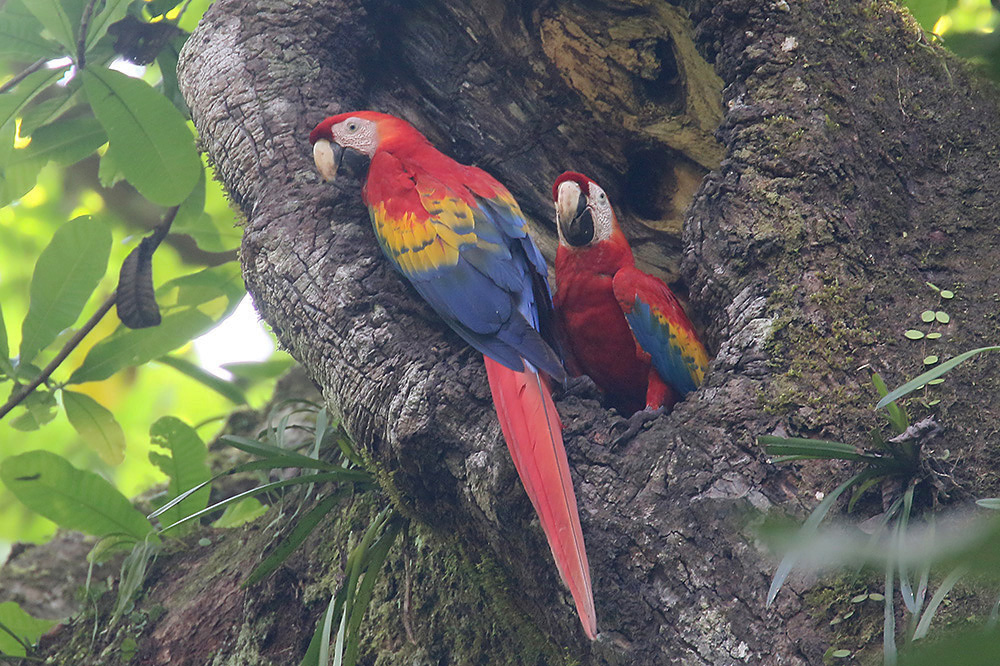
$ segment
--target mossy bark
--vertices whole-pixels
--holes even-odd
[[[996,340],[999,250],[995,222],[998,96],[945,51],[927,43],[916,24],[890,2],[690,0],[678,6],[638,1],[511,3],[487,0],[408,3],[288,0],[217,0],[184,50],[179,75],[204,147],[246,221],[242,258],[248,289],[284,346],[301,362],[374,463],[388,495],[412,521],[405,547],[393,556],[369,623],[363,663],[816,664],[831,644],[863,651],[870,637],[833,634],[826,611],[811,606],[804,581],[792,580],[770,609],[763,604],[774,565],[747,526],[763,511],[804,511],[847,470],[838,465],[771,466],[754,441],[774,431],[864,444],[878,422],[868,373],[874,368],[893,385],[918,373],[931,350],[943,358]],[[704,388],[638,435],[614,446],[625,424],[581,385],[558,398],[593,574],[601,638],[585,642],[499,435],[481,363],[432,313],[380,256],[354,181],[321,184],[312,166],[307,132],[327,114],[370,107],[406,117],[454,158],[484,167],[509,186],[526,212],[546,253],[554,249],[548,190],[555,175],[569,167],[590,174],[609,190],[644,266],[688,286],[692,311],[715,357]],[[243,601],[211,643],[215,663],[294,663],[335,579],[346,527],[375,508],[348,512],[260,592],[229,590]],[[996,492],[997,361],[988,358],[958,371],[934,393],[957,482],[972,494]],[[231,558],[252,563],[266,542],[251,530],[225,556],[186,552],[187,570],[162,567],[147,592],[151,598],[201,577],[207,590],[236,581]],[[901,335],[940,302],[926,282],[952,289],[951,320],[936,342],[912,343]],[[280,636],[281,656],[261,646],[261,635]],[[929,409],[911,400],[915,416]]]

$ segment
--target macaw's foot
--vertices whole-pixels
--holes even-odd
[[[641,410],[631,415],[627,420],[628,426],[625,431],[612,442],[611,448],[616,448],[632,439],[643,429],[650,423],[668,411],[665,407],[661,407],[656,409],[648,409]]]

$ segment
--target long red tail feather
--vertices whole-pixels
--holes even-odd
[[[576,500],[561,432],[562,427],[546,381],[536,372],[516,372],[484,356],[490,386],[500,424],[514,463],[524,487],[538,515],[559,572],[572,595],[586,635],[593,640],[596,634],[596,621],[589,567],[580,524]]]

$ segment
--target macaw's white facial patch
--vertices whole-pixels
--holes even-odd
[[[334,151],[330,142],[324,139],[320,139],[313,145],[313,154],[315,165],[321,176],[324,180],[329,182],[334,180],[336,176],[338,165]]]
[[[378,146],[378,134],[376,125],[373,121],[355,117],[350,117],[332,127],[333,140],[345,148],[351,148],[369,157],[373,157]]]
[[[614,214],[609,199],[601,187],[594,182],[589,182],[588,205],[592,213],[594,221],[594,242],[604,241],[611,237],[614,224]]]

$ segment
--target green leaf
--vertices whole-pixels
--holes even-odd
[[[930,624],[941,603],[954,586],[962,577],[968,573],[968,568],[964,566],[959,566],[950,572],[937,589],[929,602],[914,631],[912,639],[915,641],[926,637],[929,630]]]
[[[173,279],[160,286],[156,291],[157,300],[167,306],[191,306],[200,305],[216,299],[226,298],[225,310],[227,314],[235,308],[246,293],[239,267],[236,262],[228,262],[221,265]]]
[[[6,326],[4,320],[2,308],[2,304],[0,304],[0,374],[9,374],[12,370],[9,360],[9,346]]]
[[[59,46],[41,36],[42,25],[22,4],[8,1],[0,13],[0,56],[13,56],[20,60],[33,60],[44,58],[54,57],[60,54]]]
[[[914,329],[909,329],[904,332],[904,336],[908,339],[913,340],[919,340],[925,337],[925,334],[921,331]]]
[[[985,498],[976,500],[976,504],[984,508],[987,508],[993,510],[1000,510],[1000,498]]]
[[[240,362],[224,364],[221,367],[229,372],[235,377],[250,383],[255,383],[277,378],[295,365],[294,359],[284,353],[280,353],[268,360],[259,362]]]
[[[758,442],[765,447],[767,454],[775,456],[792,456],[798,459],[836,459],[871,462],[880,461],[877,457],[865,454],[859,453],[857,448],[851,445],[833,441],[798,438],[787,438],[772,436],[758,436]]]
[[[31,74],[17,84],[13,90],[0,95],[0,128],[12,123],[26,105],[30,102],[40,93],[61,78],[67,67],[66,66],[55,69],[43,69]]]
[[[31,283],[29,309],[22,325],[22,338],[18,363],[28,363],[43,349],[53,342],[58,334],[76,321],[87,301],[106,271],[112,240],[110,228],[104,221],[85,216],[66,223],[59,228],[36,262]]]
[[[171,416],[159,418],[150,428],[150,436],[153,444],[168,451],[171,455],[167,456],[154,452],[150,452],[150,460],[169,477],[169,500],[174,498],[212,478],[207,463],[207,448],[194,429],[179,419]],[[168,524],[179,521],[186,516],[201,510],[208,505],[211,490],[207,485],[188,496],[172,508],[164,512],[161,521]]]
[[[101,157],[98,172],[98,179],[102,187],[109,189],[126,178],[114,157],[114,153],[110,143]]]
[[[102,145],[107,142],[107,136],[99,122],[94,117],[80,117],[60,121],[40,128],[32,135],[30,144],[23,149],[15,151],[9,163],[13,165],[23,161],[36,160],[43,164],[51,160],[63,165],[73,164],[91,155]]]
[[[85,41],[85,48],[88,51],[106,34],[109,26],[123,18],[126,14],[129,6],[132,0],[106,0],[103,10],[91,19]]]
[[[933,333],[928,333],[926,337],[929,340],[933,340],[938,339],[942,337],[942,334],[939,332],[931,332]]]
[[[70,53],[76,53],[76,40],[74,26],[63,5],[62,0],[27,0],[25,6],[38,20],[51,35]]]
[[[27,614],[15,601],[7,601],[0,604],[0,654],[23,657],[26,653],[25,646],[37,643],[40,637],[56,624],[56,621],[39,619]]]
[[[909,426],[909,419],[907,414],[904,409],[895,402],[893,402],[887,405],[887,417],[891,426],[898,434],[902,434]],[[872,380],[880,397],[887,395],[888,391],[886,384],[878,373],[873,373]],[[881,448],[885,448],[884,441]]]
[[[917,643],[902,656],[899,666],[935,666],[950,665],[973,666],[994,666],[998,652],[1000,652],[1000,632],[995,627],[984,630],[980,625],[963,631],[950,632],[929,642],[923,641]]]
[[[232,382],[225,380],[210,373],[193,363],[182,358],[169,356],[161,356],[157,361],[175,369],[187,376],[197,381],[226,398],[238,406],[247,404],[246,396],[240,388]]]
[[[63,405],[70,423],[90,447],[95,450],[104,462],[113,466],[120,464],[124,459],[126,442],[123,430],[114,417],[112,413],[88,395],[63,389],[62,394]]]
[[[842,493],[856,483],[865,481],[875,475],[874,470],[866,470],[853,476],[843,483],[830,493],[816,506],[797,533],[795,539],[797,543],[807,543],[817,532],[820,524]],[[801,554],[799,550],[793,548],[781,560],[771,583],[766,600],[766,606],[770,606],[797,562]]]
[[[343,481],[352,474],[347,470],[341,471],[321,472],[268,483],[255,487],[216,503],[202,510],[189,515],[179,521],[163,527],[161,532],[176,528],[190,521],[196,520],[207,514],[241,501],[249,497],[290,486],[331,481]],[[159,515],[155,511],[151,516]],[[173,508],[168,503],[167,508]]]
[[[125,611],[129,603],[138,592],[145,580],[148,567],[162,547],[158,538],[153,538],[136,542],[130,553],[126,557],[122,565],[118,594],[108,630],[112,629]]]
[[[332,597],[324,614],[317,626],[302,661],[298,666],[328,666],[328,653],[330,638],[332,631],[332,622],[339,594]]]
[[[222,435],[219,440],[247,453],[266,459],[279,459],[296,461],[298,466],[307,469],[336,470],[342,469],[339,465],[309,457],[289,450],[267,444],[253,439],[232,435]]]
[[[942,311],[935,312],[935,317],[936,321],[942,324],[948,324],[950,321],[950,316],[946,312]]]
[[[259,563],[243,583],[244,587],[251,586],[264,579],[280,566],[304,541],[326,515],[345,497],[350,493],[348,489],[339,489],[328,495],[299,520],[292,531],[280,541],[278,545],[270,555]]]
[[[884,397],[877,403],[876,408],[882,408],[887,404],[921,388],[931,381],[948,372],[958,365],[974,356],[987,351],[1000,351],[1000,346],[989,346],[971,350],[957,356],[920,375],[894,390]]]
[[[96,116],[104,127],[115,150],[114,159],[132,185],[147,198],[160,205],[169,206],[180,204],[193,189],[202,170],[202,164],[194,146],[193,137],[183,117],[169,101],[143,81],[131,78],[116,71],[104,69],[85,69],[82,73],[84,88]]]
[[[268,506],[263,504],[255,498],[249,497],[240,502],[226,507],[222,515],[210,525],[215,528],[226,529],[234,528],[257,519],[268,511]]]
[[[935,312],[930,310],[926,310],[921,313],[921,320],[926,323],[929,323],[935,321]]]
[[[134,508],[126,497],[103,478],[89,471],[78,470],[62,457],[48,451],[36,450],[5,459],[0,465],[0,479],[21,502],[37,513],[65,528],[81,531],[99,537],[122,535],[133,541],[141,540],[152,533],[152,526],[141,513]]]
[[[932,31],[937,21],[948,10],[948,0],[907,0],[906,5],[914,17],[923,29],[928,32]]]
[[[57,402],[53,392],[39,388],[29,394],[21,401],[20,405],[25,411],[10,422],[11,426],[20,431],[29,431],[36,430],[53,420],[57,413]],[[15,386],[12,393],[20,391],[22,387]]]
[[[68,383],[81,383],[106,379],[125,367],[141,365],[162,356],[188,342],[214,326],[215,321],[196,308],[188,308],[164,317],[159,326],[145,329],[129,329],[121,327],[90,350],[80,367],[73,372]]]
[[[954,298],[954,294],[952,291],[948,290],[942,290],[940,293],[940,297],[944,299],[950,299]]]
[[[350,618],[347,628],[347,642],[344,659],[344,663],[352,666],[357,663],[360,637],[360,624],[371,600],[373,590],[378,574],[387,558],[389,552],[404,524],[402,517],[393,514],[385,531],[371,548],[366,559],[364,578],[359,587],[353,601]]]
[[[929,355],[923,358],[923,365],[933,365],[939,361],[939,357],[936,355]]]
[[[28,137],[40,128],[73,109],[75,114],[83,111],[85,107],[79,105],[79,93],[80,85],[78,79],[74,78],[65,86],[58,86],[49,92],[45,99],[25,109],[21,118],[20,133]],[[86,115],[91,115],[88,110]]]

